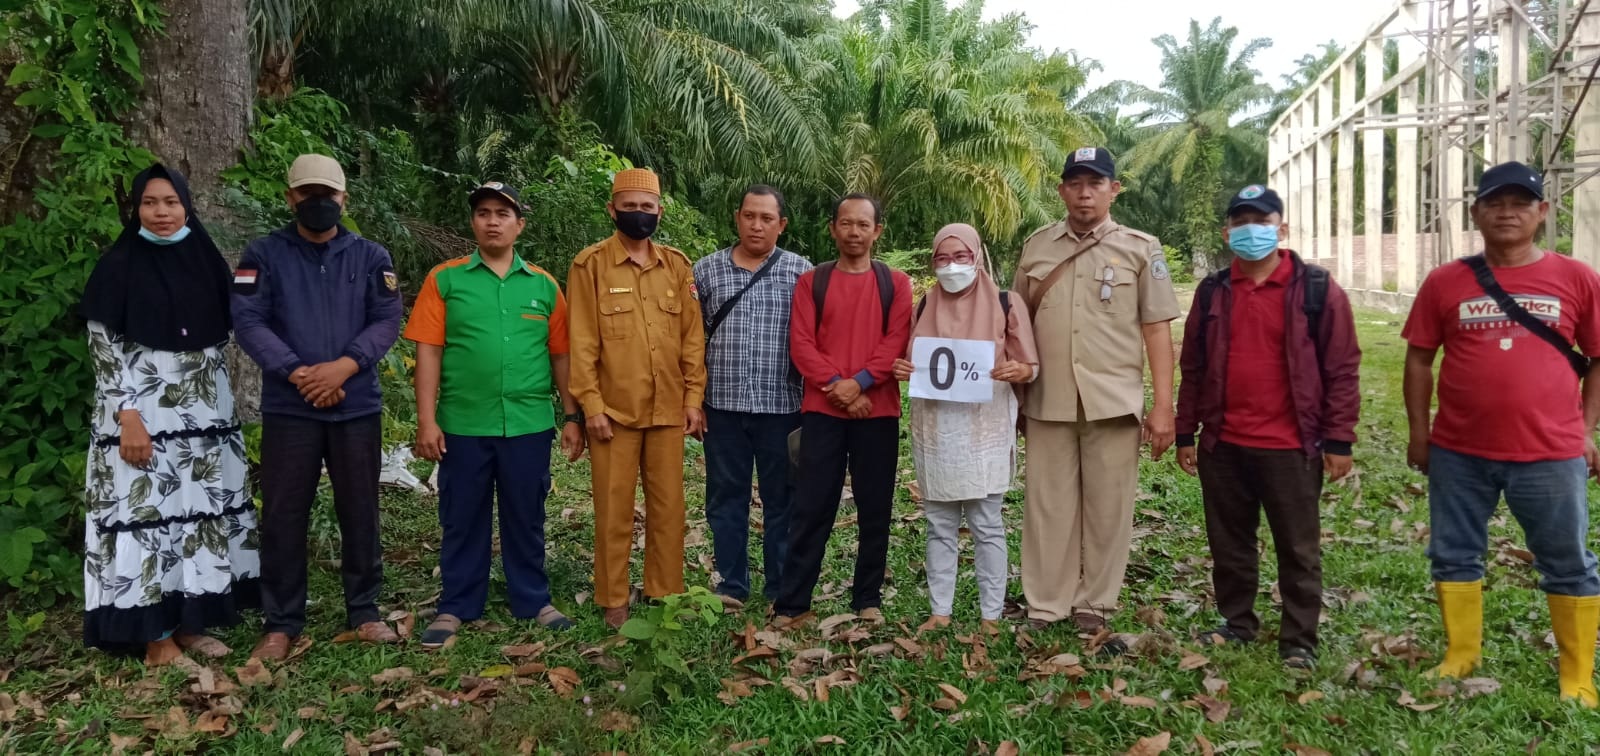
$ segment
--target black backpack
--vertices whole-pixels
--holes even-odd
[[[1329,272],[1320,266],[1302,263],[1297,263],[1304,267],[1304,276],[1302,282],[1304,293],[1302,311],[1307,320],[1308,332],[1317,348],[1319,361],[1325,344],[1321,331],[1321,317],[1325,308],[1330,278]],[[1226,267],[1204,278],[1196,291],[1197,311],[1202,319],[1209,317],[1211,300],[1215,290],[1226,282],[1231,274],[1231,269]],[[1203,360],[1206,354],[1205,347],[1206,330],[1203,321],[1198,333],[1197,347]]]
[[[871,266],[877,283],[882,311],[881,332],[886,336],[889,323],[890,312],[894,295],[894,284],[889,266],[877,260],[871,260]],[[836,261],[827,261],[816,266],[813,281],[813,298],[815,313],[814,331],[819,331],[823,315],[823,308],[832,273],[836,265]]]

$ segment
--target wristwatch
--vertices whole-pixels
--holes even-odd
[[[565,415],[563,424],[568,423],[578,423],[580,426],[584,424],[583,416],[581,412],[576,413],[569,413]]]

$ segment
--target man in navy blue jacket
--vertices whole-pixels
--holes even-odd
[[[307,596],[307,530],[324,463],[332,484],[342,543],[341,567],[347,622],[364,642],[391,643],[399,638],[381,619],[376,602],[382,582],[378,487],[381,450],[381,394],[375,366],[397,339],[403,307],[389,252],[339,224],[346,198],[344,173],[334,158],[303,154],[289,168],[287,197],[297,221],[251,243],[243,254],[234,279],[232,305],[236,339],[263,370],[261,454],[263,505],[261,524],[263,636],[251,657],[282,661],[304,627]]]

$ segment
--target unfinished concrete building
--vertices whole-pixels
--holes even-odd
[[[1600,267],[1600,91],[1589,91],[1600,69],[1600,0],[1401,0],[1338,58],[1272,126],[1269,133],[1269,182],[1284,198],[1293,248],[1331,270],[1359,301],[1402,307],[1432,267],[1479,250],[1468,212],[1473,184],[1486,166],[1517,159],[1544,171],[1551,210],[1542,242]]]

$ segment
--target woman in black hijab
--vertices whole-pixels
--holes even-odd
[[[91,361],[98,385],[88,466],[84,633],[86,646],[122,651],[143,647],[148,665],[170,664],[187,649],[214,659],[230,652],[220,641],[204,634],[206,628],[236,624],[238,609],[258,602],[259,557],[255,506],[245,487],[246,460],[223,351],[230,335],[229,268],[194,212],[188,184],[179,172],[157,164],[138,175],[133,186],[134,210],[118,240],[103,254],[87,284],[81,311],[88,322]]]

